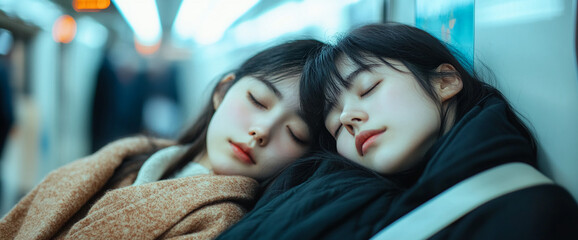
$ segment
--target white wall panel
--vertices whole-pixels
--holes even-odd
[[[578,129],[578,77],[574,41],[576,1],[566,0],[502,0],[498,1],[475,1],[475,53],[479,60],[475,65],[480,66],[479,61],[483,61],[496,75],[498,86],[519,112],[528,119],[538,140],[540,169],[557,182],[567,187],[578,200]]]

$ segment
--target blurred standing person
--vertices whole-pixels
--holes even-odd
[[[92,110],[91,137],[92,141],[91,150],[94,152],[113,140],[143,132],[142,114],[144,99],[146,88],[144,75],[139,68],[139,61],[125,56],[119,56],[120,54],[105,56],[98,74]]]
[[[177,67],[173,62],[161,61],[158,59],[154,59],[148,63],[146,78],[146,94],[144,98],[142,118],[144,131],[148,134],[153,136],[167,138],[175,138],[182,126],[183,114],[181,99],[178,92],[178,86],[177,77],[178,71]]]
[[[13,105],[12,96],[12,92],[10,84],[9,64],[4,57],[5,56],[0,56],[0,160],[2,159],[4,146],[8,137],[11,128],[14,121]],[[0,193],[4,192],[3,191],[3,183],[0,177]],[[4,162],[0,161],[0,174],[3,170],[2,167],[3,163]],[[0,206],[2,206],[2,198],[0,198]]]
[[[9,68],[8,62],[2,57],[0,57],[0,121],[0,157],[3,153],[3,149],[9,132],[14,121],[13,106],[12,95],[11,88],[9,80],[10,79]]]

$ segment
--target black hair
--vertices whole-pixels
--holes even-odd
[[[455,106],[455,114],[454,123],[458,121],[477,104],[489,95],[497,96],[507,102],[505,98],[496,88],[481,80],[481,78],[467,62],[459,58],[461,55],[455,52],[444,43],[423,30],[407,25],[396,23],[382,23],[362,26],[353,30],[338,40],[335,45],[325,47],[316,58],[311,60],[305,68],[302,85],[309,86],[301,89],[301,98],[309,104],[304,105],[304,112],[317,120],[314,124],[323,128],[323,121],[331,107],[335,104],[338,97],[343,88],[349,86],[349,82],[341,76],[336,65],[338,61],[344,58],[348,58],[361,69],[370,69],[371,59],[376,59],[398,71],[389,61],[396,60],[404,64],[430,98],[434,100],[438,98],[431,83],[432,79],[454,74],[462,79],[463,89],[450,100],[449,104]],[[517,128],[532,142],[532,147],[535,152],[535,141],[527,127],[522,123],[508,103],[508,117],[512,119]],[[335,142],[328,132],[324,131],[320,136],[320,142],[326,150],[335,150]],[[440,111],[441,123],[439,136],[444,133],[447,112],[443,111],[439,102],[435,100]],[[442,64],[450,64],[455,68],[455,72],[441,72],[435,70]]]

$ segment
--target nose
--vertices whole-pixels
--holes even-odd
[[[266,145],[267,145],[268,141],[269,133],[269,128],[263,127],[252,127],[250,131],[249,130],[249,135],[251,135],[257,144],[262,147]]]
[[[340,121],[343,125],[344,128],[353,136],[355,136],[356,130],[358,133],[360,124],[366,122],[368,118],[368,114],[364,111],[357,109],[345,109],[344,107],[344,109],[340,116]]]

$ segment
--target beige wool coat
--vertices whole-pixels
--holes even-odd
[[[130,186],[136,176],[128,176],[112,189],[102,189],[125,157],[150,151],[154,148],[174,145],[168,140],[153,140],[142,137],[133,137],[113,142],[94,154],[66,165],[52,172],[37,186],[30,192],[6,215],[0,221],[0,239],[212,239],[240,219],[247,210],[244,206],[253,203],[259,184],[251,178],[236,176],[203,175],[166,180],[135,186]]]

